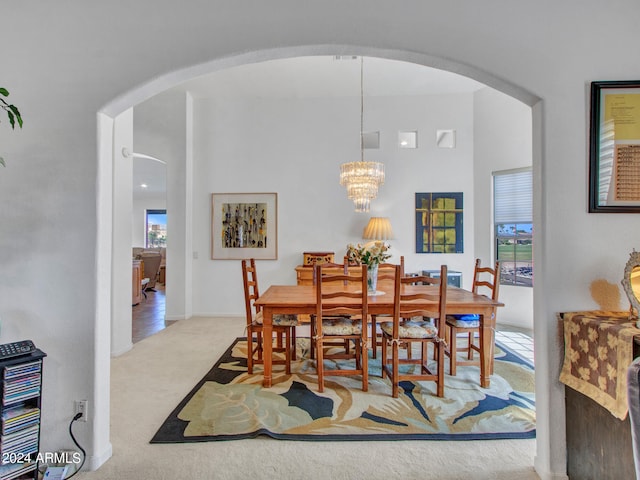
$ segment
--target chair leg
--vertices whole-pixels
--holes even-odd
[[[392,379],[391,377],[392,385],[392,398],[398,398],[399,392],[399,379],[398,381],[399,373],[399,346],[397,341],[394,341],[392,345]]]
[[[324,378],[323,357],[323,353],[322,340],[318,339],[316,342],[316,365],[318,380],[318,390],[321,394],[324,390]]]
[[[289,333],[284,333],[285,357],[285,371],[287,375],[291,375],[291,360],[292,356],[291,349],[291,337],[290,339],[292,329],[289,329]]]
[[[437,373],[438,378],[437,383],[437,397],[444,397],[444,346],[441,340],[434,342],[434,347],[438,350]]]
[[[262,345],[263,339],[262,332],[260,332],[257,336],[257,347],[258,361],[262,361],[263,343]]]
[[[292,351],[291,359],[295,361],[297,358],[297,348],[296,331],[296,327],[294,326],[290,328],[291,345]]]
[[[467,359],[469,360],[473,360],[474,355],[474,351],[472,347],[473,343],[474,335],[474,331],[470,331],[469,333],[468,331],[468,350]]]
[[[384,368],[387,363],[387,341],[383,333],[382,338],[382,345],[381,356],[382,354],[381,363],[381,377],[385,379],[386,373],[385,368]]]
[[[362,380],[363,384],[362,389],[364,392],[368,392],[368,338],[364,337],[360,342],[361,357],[362,369]]]
[[[247,368],[248,374],[253,374],[253,334],[250,330],[247,335]]]
[[[449,328],[451,329],[446,329],[450,332],[449,337],[449,342],[450,364],[450,375],[454,377],[457,373],[456,366],[457,368],[457,350],[456,339],[457,335],[454,327]]]
[[[372,354],[372,358],[375,359],[377,358],[377,328],[376,315],[371,315],[371,327],[372,331],[371,334]]]
[[[423,365],[427,366],[428,358],[428,343],[426,342],[421,342],[421,360]]]
[[[316,322],[315,316],[311,316],[310,319],[310,353],[309,351],[310,358],[312,361],[315,357],[315,353],[316,345],[314,339],[316,335],[316,325],[315,320]]]

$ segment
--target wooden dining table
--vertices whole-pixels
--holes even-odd
[[[483,347],[480,362],[480,385],[485,388],[490,387],[494,350],[495,308],[505,305],[502,303],[464,289],[455,287],[447,287],[446,314],[480,314],[479,340]],[[254,304],[263,310],[263,338],[272,338],[272,319],[274,314],[313,314],[316,310],[316,292],[314,286],[304,285],[271,285]],[[378,284],[378,288],[384,293],[368,297],[368,314],[373,315],[393,315],[393,286],[390,281],[389,285]],[[437,311],[439,296],[438,286],[430,285],[405,285],[401,288],[407,293],[428,292],[429,300],[417,300],[413,301],[420,309]],[[272,386],[272,341],[263,342],[264,373],[263,386],[268,388]],[[359,302],[354,298],[338,297],[330,300],[335,306],[350,305]]]

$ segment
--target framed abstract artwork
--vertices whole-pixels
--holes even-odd
[[[212,259],[246,259],[251,258],[273,260],[277,259],[277,193],[212,193],[212,244],[211,255]]]
[[[448,192],[444,193],[415,193],[416,253],[463,253],[464,248],[463,239],[463,192],[454,193]]]
[[[640,213],[640,81],[602,81],[591,83],[589,184],[589,213]]]

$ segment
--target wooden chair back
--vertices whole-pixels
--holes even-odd
[[[327,268],[331,268],[324,264],[314,266],[317,281],[316,282],[316,318],[321,319],[325,317],[350,316],[356,316],[362,318],[367,318],[368,312],[367,289],[367,266],[362,264],[362,271],[344,274],[326,274],[322,272]],[[354,299],[360,301],[355,301],[353,305],[336,307],[326,304],[330,299],[339,298],[337,297]],[[317,335],[322,336],[322,321],[317,321]],[[356,286],[360,288],[346,288],[351,285]],[[343,288],[334,288],[331,286],[338,286]]]
[[[429,317],[435,320],[438,326],[443,325],[446,317],[447,277],[447,265],[441,265],[440,278],[435,278],[427,276],[406,276],[400,275],[401,271],[401,267],[397,265],[394,293],[394,337],[397,338],[399,322],[403,319],[419,316]],[[432,300],[434,295],[426,292],[416,293],[404,292],[404,285],[418,284],[439,285],[438,304],[432,309],[427,309],[417,308],[411,300]]]
[[[252,258],[248,260],[242,260],[242,268],[244,292],[245,299],[246,319],[248,325],[252,324],[254,317],[254,307],[256,315],[260,308],[253,303],[259,298],[259,291],[255,259]]]
[[[472,287],[472,292],[479,294],[484,295],[495,301],[498,300],[500,281],[500,266],[499,261],[496,261],[494,267],[481,267],[481,260],[478,258],[475,263],[474,272],[474,277]],[[493,315],[494,319],[497,313],[497,308],[493,308]]]
[[[399,265],[391,263],[382,263],[378,265],[378,276],[377,274],[378,285],[383,285],[382,290],[394,288],[396,276],[396,267],[400,267],[400,275],[404,277],[404,256],[401,256]],[[372,357],[377,359],[377,347],[382,344],[380,343],[377,328],[378,315],[371,314],[371,340],[373,352]],[[387,314],[383,314],[382,317],[387,317]]]
[[[500,265],[497,260],[494,267],[481,267],[481,259],[476,259],[474,271],[474,277],[472,287],[472,292],[479,294],[483,294],[496,301],[498,300],[500,281]]]
[[[347,257],[345,255],[343,264],[327,262],[320,264],[313,263],[313,271],[312,280],[314,286],[317,282],[317,271],[315,267],[319,265],[323,267],[325,274],[337,274],[348,275],[349,270],[349,266]],[[347,285],[346,280],[343,285]]]
[[[389,280],[394,281],[396,276],[396,264],[392,263],[382,263],[378,265],[378,280]],[[404,256],[401,256],[399,265],[400,267],[401,276],[405,275],[404,270],[405,272],[404,261]]]

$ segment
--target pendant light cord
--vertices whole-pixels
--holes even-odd
[[[363,58],[361,55],[360,81],[360,93],[361,107],[360,111],[361,129],[360,135],[361,139],[361,161],[364,162],[364,147],[363,124],[363,113],[364,109],[363,104]]]

